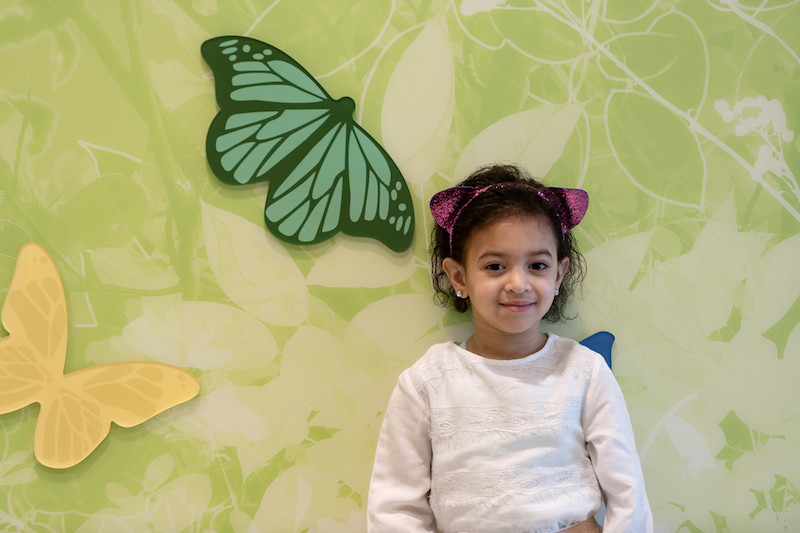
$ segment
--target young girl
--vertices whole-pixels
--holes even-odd
[[[460,185],[435,194],[430,203],[435,223],[431,251],[432,277],[439,299],[462,313],[471,307],[475,332],[462,344],[450,342],[432,346],[419,361],[401,374],[386,411],[374,463],[368,503],[368,527],[371,532],[567,532],[648,533],[654,529],[628,413],[620,390],[603,357],[575,342],[540,330],[541,319],[563,320],[566,300],[582,277],[583,263],[570,230],[582,220],[588,206],[588,195],[583,190],[547,188],[514,166],[491,166],[478,170]],[[603,529],[594,520],[604,501],[607,507]]]

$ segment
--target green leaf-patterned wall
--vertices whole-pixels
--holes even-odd
[[[590,269],[576,319],[551,329],[578,339],[602,329],[615,333],[614,368],[630,410],[658,532],[791,531],[800,530],[800,393],[796,383],[800,370],[800,150],[800,4],[792,1],[680,0],[666,1],[330,0],[0,1],[0,300],[5,298],[21,245],[36,240],[53,256],[64,283],[70,320],[66,371],[119,360],[158,360],[188,369],[201,383],[200,396],[132,429],[115,428],[90,458],[67,470],[51,470],[35,462],[32,443],[38,405],[0,415],[0,531],[363,532],[368,482],[383,409],[398,374],[435,342],[468,335],[468,319],[434,306],[425,257],[431,218],[424,208],[431,195],[487,161],[517,161],[550,184],[586,188],[592,205],[577,233]],[[339,235],[313,247],[284,244],[265,231],[262,212],[268,184],[232,188],[214,177],[204,156],[206,131],[217,112],[212,74],[199,54],[202,42],[219,35],[245,35],[271,43],[298,60],[336,98],[351,96],[357,105],[355,118],[393,157],[410,187],[417,222],[412,248],[395,254],[376,241]]]

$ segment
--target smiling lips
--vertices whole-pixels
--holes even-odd
[[[508,302],[502,302],[501,305],[508,310],[512,312],[523,312],[527,311],[532,308],[534,302],[526,301],[512,301]]]

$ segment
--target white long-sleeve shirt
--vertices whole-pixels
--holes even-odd
[[[400,375],[386,412],[378,444],[368,498],[368,528],[370,532],[513,532],[550,533],[569,527],[595,515],[606,501],[604,533],[652,533],[652,518],[628,413],[618,384],[602,357],[572,340],[551,334],[542,350],[521,359],[497,360],[481,357],[452,342],[432,346],[421,359]]]

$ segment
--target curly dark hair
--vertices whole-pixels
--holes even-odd
[[[462,313],[470,308],[469,299],[457,298],[441,263],[445,258],[451,257],[458,262],[462,262],[466,242],[472,231],[495,221],[516,216],[544,217],[549,220],[557,243],[558,260],[569,258],[570,262],[561,284],[560,289],[544,319],[554,322],[575,318],[565,314],[567,302],[582,282],[585,275],[585,261],[570,230],[562,235],[559,219],[553,206],[537,194],[530,194],[530,187],[541,188],[546,187],[527,173],[522,167],[506,164],[497,164],[479,168],[458,185],[479,188],[502,183],[508,185],[489,189],[472,200],[460,214],[453,229],[451,251],[450,246],[451,237],[445,229],[435,223],[431,236],[430,255],[432,280],[436,301],[442,306],[452,308]]]

